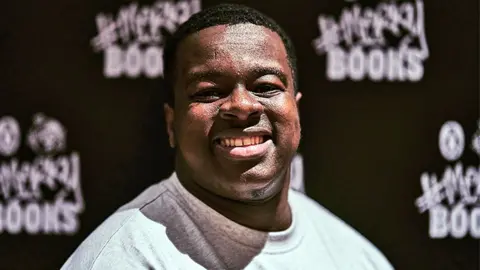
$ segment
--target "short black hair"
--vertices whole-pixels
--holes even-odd
[[[271,18],[255,9],[243,5],[235,4],[221,4],[205,9],[193,15],[177,29],[173,35],[167,39],[164,49],[163,59],[164,67],[164,82],[167,93],[167,101],[172,107],[174,104],[174,75],[176,56],[177,51],[180,44],[185,38],[192,34],[200,31],[206,28],[219,25],[228,25],[245,24],[249,23],[265,27],[277,33],[283,42],[287,53],[288,61],[292,73],[294,89],[297,90],[297,69],[295,49],[291,40],[284,30]]]

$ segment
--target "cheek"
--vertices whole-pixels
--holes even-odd
[[[282,106],[277,106],[275,116],[276,114],[276,121],[275,125],[281,141],[284,144],[283,147],[294,149],[298,147],[300,139],[301,129],[298,111],[296,105],[293,100],[284,101]]]
[[[206,141],[208,138],[209,131],[213,123],[213,115],[214,110],[206,106],[201,106],[202,104],[198,105],[192,105],[185,108],[180,114],[182,116],[177,123],[178,129],[177,136],[181,144],[189,144]]]
[[[301,135],[301,128],[298,114],[296,111],[289,114],[290,120],[289,122],[288,120],[288,128],[287,132],[289,137],[288,138],[292,148],[296,149],[298,148]]]

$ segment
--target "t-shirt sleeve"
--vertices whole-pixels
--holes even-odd
[[[293,192],[296,200],[301,206],[304,211],[309,212],[307,215],[322,238],[331,250],[331,255],[335,261],[341,262],[342,265],[349,265],[347,269],[376,270],[393,270],[394,268],[380,250],[361,234],[349,225],[325,208],[313,200],[304,195],[297,192]]]
[[[390,263],[382,253],[374,246],[368,242],[368,246],[364,247],[365,253],[365,257],[367,260],[365,269],[386,270],[394,270],[393,266]]]

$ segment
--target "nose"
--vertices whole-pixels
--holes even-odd
[[[257,101],[255,97],[245,88],[238,87],[232,91],[229,97],[226,102],[221,105],[220,110],[220,118],[227,120],[235,120],[246,121],[255,118],[259,118],[263,112],[263,105]]]

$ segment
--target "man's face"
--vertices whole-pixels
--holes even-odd
[[[264,27],[251,24],[240,24],[231,26],[222,25],[207,28],[189,36],[179,46],[176,57],[176,65],[174,85],[175,97],[175,109],[166,106],[167,127],[171,143],[177,147],[177,170],[181,170],[197,184],[215,194],[229,199],[245,201],[265,200],[278,193],[283,187],[291,160],[298,148],[300,137],[300,127],[297,103],[300,95],[295,96],[291,69],[288,62],[286,50],[279,35]]]

